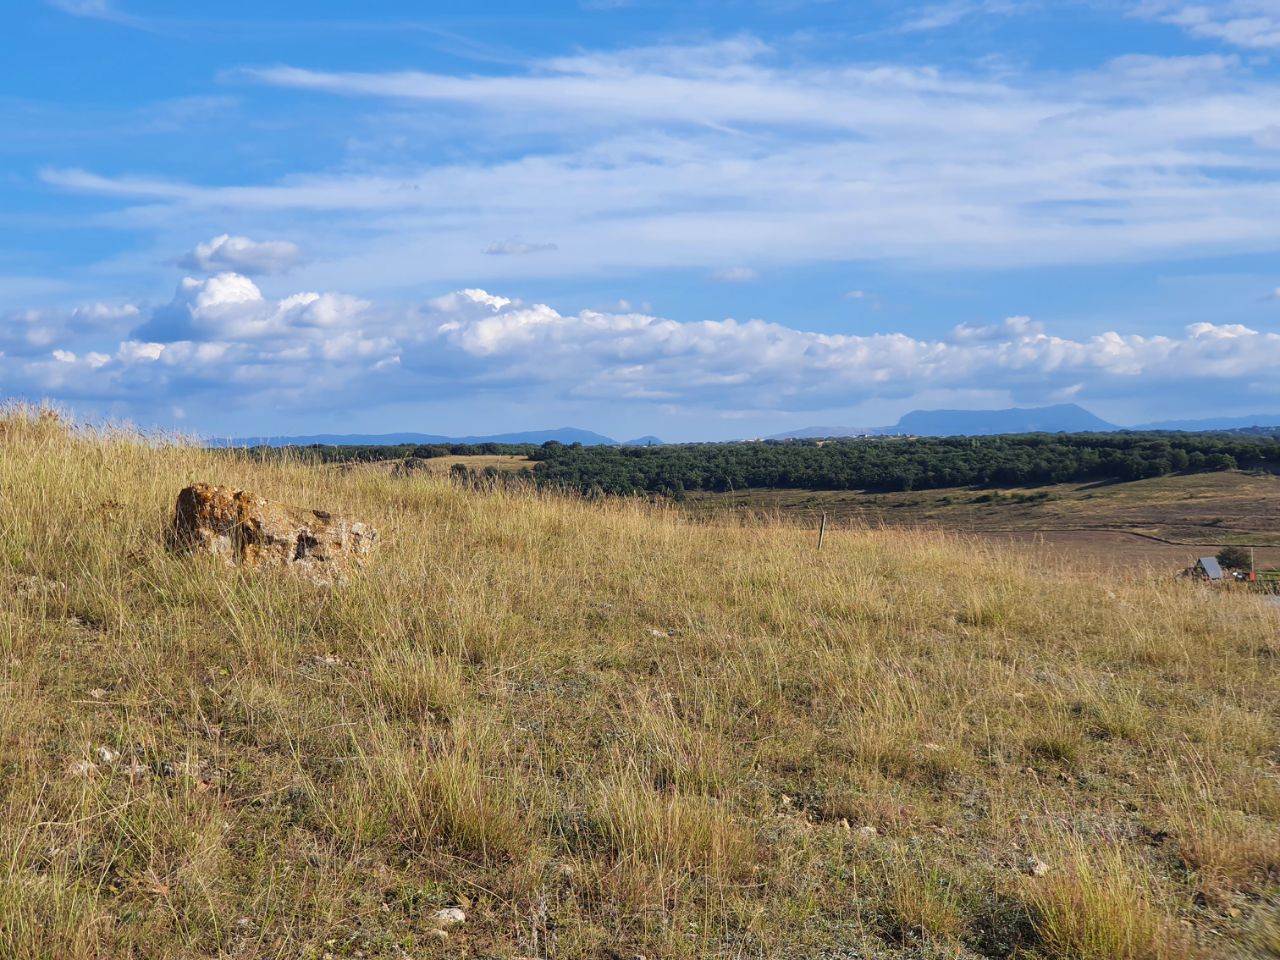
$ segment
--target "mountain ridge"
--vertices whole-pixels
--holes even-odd
[[[337,445],[362,446],[392,446],[406,444],[462,444],[473,445],[485,443],[516,444],[532,443],[539,444],[549,441],[571,444],[618,446],[618,441],[595,432],[572,427],[562,427],[557,429],[527,431],[488,435],[453,436],[406,432],[381,434],[322,434],[299,436],[270,436],[248,437],[209,441],[211,446],[227,447]]]
[[[903,415],[896,424],[882,427],[805,427],[767,437],[774,440],[853,436],[881,436],[904,435],[931,436],[973,436],[1018,433],[1050,432],[1162,431],[1200,432],[1280,425],[1280,414],[1259,414],[1240,417],[1211,418],[1199,420],[1169,420],[1126,426],[1110,423],[1077,404],[1060,404],[1051,406],[1023,408],[1017,407],[991,410],[916,410]]]

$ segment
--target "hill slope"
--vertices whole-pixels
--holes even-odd
[[[13,415],[0,428],[0,957],[356,957],[929,957],[1162,958],[1257,954],[1280,935],[1270,924],[1280,863],[1275,613],[1250,599],[1168,582],[1047,578],[1015,555],[918,532],[832,531],[819,555],[810,532],[777,526],[702,526],[634,501],[591,502],[518,491],[471,492],[442,479],[251,461],[239,454],[69,436],[56,422]],[[352,514],[379,527],[383,542],[368,572],[333,590],[174,557],[163,540],[177,486],[200,479],[243,486],[271,497]],[[432,916],[447,905],[465,910],[467,921],[440,940]]]

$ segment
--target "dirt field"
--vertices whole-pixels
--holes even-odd
[[[831,531],[852,525],[937,527],[992,540],[1025,544],[1050,559],[1079,563],[1089,568],[1146,566],[1157,570],[1182,568],[1230,543],[1253,546],[1259,567],[1280,567],[1280,477],[1229,472],[1166,477],[1129,483],[1073,484],[994,490],[960,488],[889,494],[787,490],[742,491],[725,494],[693,494],[684,505],[694,516],[739,515],[777,515],[816,525],[825,512]]]

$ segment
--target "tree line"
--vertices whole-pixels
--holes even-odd
[[[894,437],[684,444],[638,447],[565,445],[553,440],[544,444],[406,445],[391,447],[305,447],[289,451],[254,449],[257,456],[295,455],[321,462],[362,461],[504,454],[528,457],[533,466],[511,478],[593,494],[629,495],[647,493],[679,497],[688,491],[727,491],[754,488],[790,488],[816,490],[908,491],[961,486],[986,487],[1098,481],[1129,481],[1189,471],[1280,468],[1280,439],[1272,433],[1233,432],[1195,434],[1134,432],[921,438]],[[465,465],[453,471],[465,477]]]

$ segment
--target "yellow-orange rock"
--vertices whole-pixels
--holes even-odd
[[[318,580],[341,578],[350,568],[362,564],[376,542],[378,532],[365,524],[334,516],[326,511],[299,508],[261,498],[246,491],[197,482],[178,493],[172,534],[175,547],[186,552],[209,554],[243,567],[280,567],[305,573]]]

